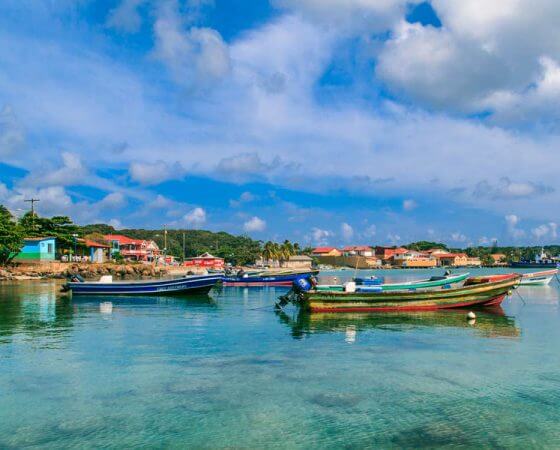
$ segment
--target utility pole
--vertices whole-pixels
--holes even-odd
[[[183,232],[183,262],[185,261],[186,257],[186,236],[184,230]]]
[[[32,230],[34,230],[34,226],[35,208],[35,203],[40,201],[40,199],[30,198],[32,199],[24,199],[24,203],[25,202],[31,203],[32,225]]]
[[[164,265],[166,265],[167,247],[167,229],[165,224],[164,226]]]

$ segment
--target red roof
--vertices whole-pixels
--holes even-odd
[[[346,246],[341,250],[344,251],[371,251],[372,249],[372,247],[368,246]]]
[[[82,239],[81,241],[86,247],[101,248],[111,248],[111,246],[104,244],[99,243],[88,239]]]
[[[120,245],[133,244],[137,244],[135,245],[141,244],[145,241],[144,240],[138,239],[129,238],[129,237],[122,235],[106,235],[105,234],[104,239],[108,241],[118,241]]]
[[[312,253],[328,253],[334,250],[338,250],[334,247],[318,247],[314,249]]]
[[[462,257],[466,257],[468,256],[464,253],[445,253],[441,254],[436,254],[432,256],[435,256],[437,258],[447,258]]]

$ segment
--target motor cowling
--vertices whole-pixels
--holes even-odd
[[[311,280],[307,277],[301,277],[294,280],[293,285],[293,290],[296,292],[306,292],[312,289],[313,287]]]

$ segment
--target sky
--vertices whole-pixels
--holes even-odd
[[[417,240],[441,241],[455,247],[492,244],[535,245],[557,242],[560,205],[560,31],[560,3],[556,0],[431,0],[3,0],[0,4],[0,201],[18,216],[30,207],[25,198],[40,198],[37,208],[41,215],[69,215],[79,224],[106,222],[118,227],[207,229],[248,235],[256,239],[294,240],[306,245],[399,244]]]

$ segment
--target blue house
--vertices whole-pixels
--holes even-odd
[[[52,237],[32,237],[28,238],[24,238],[24,246],[18,255],[13,260],[17,262],[27,262],[31,263],[36,262],[47,262],[55,260],[56,250],[56,238]]]

